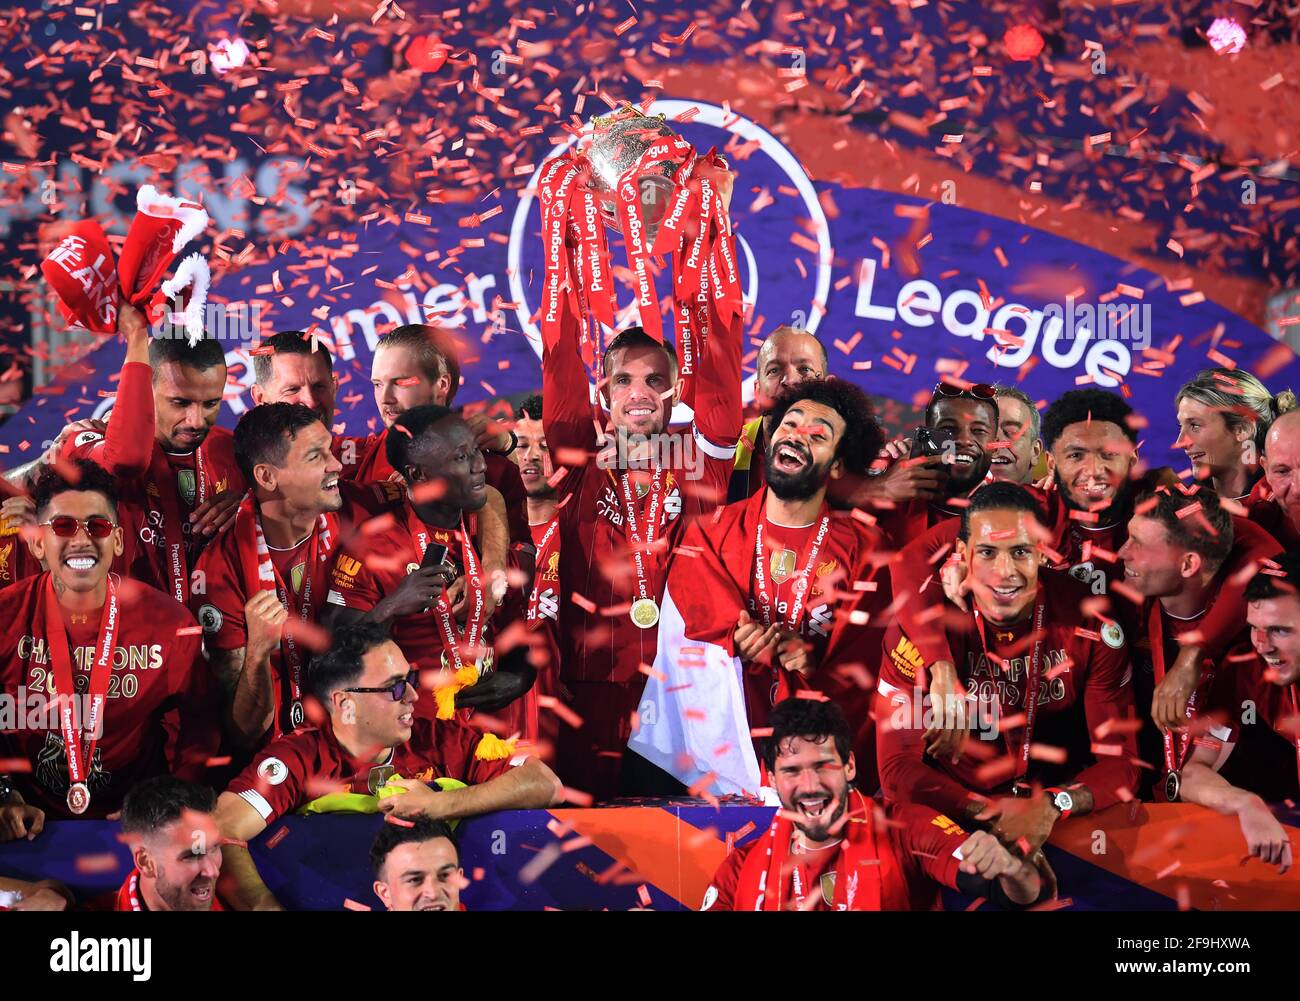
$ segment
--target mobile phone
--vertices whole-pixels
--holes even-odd
[[[923,426],[917,428],[914,434],[910,454],[912,458],[933,458],[942,456],[955,439],[955,434],[951,429],[943,428],[932,428]]]
[[[447,559],[448,547],[440,544],[430,543],[427,547],[421,563],[421,569],[434,568],[443,565],[451,565]]]

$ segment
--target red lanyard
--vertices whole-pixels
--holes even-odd
[[[828,512],[823,516],[802,572],[797,577],[792,586],[794,597],[791,601],[786,623],[790,630],[798,632],[801,624],[802,615],[812,573],[830,524],[830,516]],[[774,604],[767,587],[766,556],[763,544],[763,534],[767,523],[765,514],[760,517],[755,534],[755,562],[754,575],[758,596],[758,609],[765,627],[772,625]]]
[[[549,544],[559,525],[558,513],[552,519],[536,548],[535,569],[532,589],[530,595],[527,616],[527,620],[531,621],[539,618],[539,605],[541,585],[546,565],[550,555]]]
[[[293,608],[292,595],[272,561],[261,524],[260,515],[250,493],[243,502],[238,516],[248,515],[253,520],[259,588],[276,591],[281,604],[292,614]],[[329,517],[322,513],[311,535],[306,559],[302,595],[298,608],[300,621],[305,624],[311,620],[315,579],[318,569],[328,557],[334,540]],[[282,634],[281,653],[281,666],[290,686],[291,697],[289,715],[291,730],[303,725],[305,717],[302,701],[302,675],[306,659],[289,629]]]
[[[1294,717],[1300,718],[1300,701],[1297,696],[1297,685],[1294,683],[1288,687],[1288,694]],[[1298,779],[1300,779],[1300,736],[1297,736],[1292,739],[1295,746],[1297,758],[1297,771]]]
[[[89,680],[90,707],[84,728],[90,733],[83,748],[75,723],[74,702],[76,694],[71,656],[66,629],[54,589],[52,575],[46,575],[44,626],[59,707],[60,727],[65,748],[69,778],[68,806],[73,813],[82,814],[88,807],[90,798],[86,781],[103,723],[104,707],[110,680],[115,642],[119,626],[119,604],[112,579],[106,581],[107,595],[100,621],[99,634]]]
[[[1034,647],[1029,667],[1027,672],[1023,704],[1025,715],[1024,732],[1020,752],[1016,760],[1015,782],[1019,783],[1028,772],[1031,746],[1038,705],[1038,683],[1043,643],[1043,628],[1046,600],[1045,589],[1040,581],[1033,615]],[[986,661],[991,665],[996,662],[988,650],[982,615],[977,609],[974,613],[975,622]]]
[[[1186,760],[1191,741],[1191,729],[1190,724],[1195,718],[1198,696],[1203,686],[1198,684],[1189,697],[1186,706],[1186,713],[1190,726],[1180,735],[1179,746],[1175,748],[1173,731],[1167,731],[1163,736],[1164,757],[1167,772],[1177,772]],[[1164,645],[1164,630],[1163,615],[1160,603],[1156,600],[1152,606],[1149,616],[1149,633],[1152,650],[1153,669],[1155,684],[1159,685],[1166,673]]]
[[[464,632],[464,644],[460,642],[452,619],[451,604],[447,599],[445,590],[435,603],[434,611],[444,643],[444,647],[456,670],[463,668],[462,646],[474,660],[478,660],[484,626],[485,590],[478,560],[462,513],[460,527],[461,551],[466,583],[466,599],[471,605]],[[412,508],[407,507],[408,527],[422,562],[429,544],[429,528],[420,523]],[[439,544],[451,543],[453,532],[445,529],[435,529],[434,533]]]
[[[176,473],[163,449],[156,446],[155,457],[151,469],[152,479],[158,492],[163,523],[161,527],[164,540],[163,575],[170,583],[170,592],[177,601],[184,604],[189,594],[184,520],[176,486]],[[206,496],[204,461],[201,447],[194,449],[196,508],[204,503]]]
[[[644,539],[638,526],[636,501],[629,476],[623,472],[620,479],[628,536],[632,546],[632,557],[637,580],[637,601],[653,600],[650,591],[650,571],[647,565],[649,550],[655,541],[661,520],[660,513],[664,492],[664,474],[661,468],[656,467],[653,474],[647,503]]]

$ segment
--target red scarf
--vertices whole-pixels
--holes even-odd
[[[134,868],[117,892],[113,908],[114,911],[143,911],[147,909],[142,905],[139,889],[140,872],[138,868]],[[212,898],[210,910],[215,911],[224,911],[224,909],[215,893]]]
[[[910,910],[910,899],[905,879],[885,834],[878,830],[875,815],[877,804],[853,789],[849,795],[849,808],[834,868],[836,873],[833,910]],[[802,867],[790,850],[795,830],[793,823],[778,810],[767,833],[750,849],[739,874],[734,910],[743,911],[798,909],[798,901],[787,898],[787,891],[793,882],[791,872]],[[797,882],[809,893],[806,875],[799,873]]]

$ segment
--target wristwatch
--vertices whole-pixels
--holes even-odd
[[[1058,787],[1053,787],[1044,790],[1053,806],[1058,812],[1061,819],[1068,818],[1074,806],[1073,796],[1067,791]]]

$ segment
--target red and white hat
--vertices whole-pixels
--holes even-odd
[[[211,276],[206,262],[197,253],[185,259],[173,280],[163,284],[163,276],[182,249],[205,229],[210,218],[199,204],[162,194],[149,184],[137,192],[137,211],[116,264],[101,225],[92,219],[77,223],[42,264],[42,271],[57,295],[66,322],[101,334],[115,331],[120,299],[149,312],[152,320],[165,300],[187,285],[194,286],[186,313],[186,328],[192,340],[203,337],[203,311]]]

